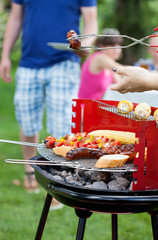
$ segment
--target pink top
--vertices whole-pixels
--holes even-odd
[[[89,71],[89,67],[92,60],[97,54],[102,54],[99,52],[95,52],[84,62],[82,66],[81,77],[80,87],[79,89],[78,96],[79,98],[88,99],[102,99],[103,96],[106,90],[112,82],[113,80],[113,73],[114,72],[110,71],[110,74],[106,74],[106,70],[105,69],[100,72],[101,73],[95,74],[94,74]]]

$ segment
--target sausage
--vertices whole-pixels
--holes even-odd
[[[112,146],[114,147],[107,152],[111,153],[110,152],[112,149],[115,154],[119,154],[128,155],[129,157],[127,161],[128,162],[133,162],[134,158],[135,154],[136,156],[135,148],[135,144],[127,144],[125,145],[123,144],[119,146]]]
[[[73,149],[69,151],[66,155],[67,160],[84,159],[88,158],[89,159],[99,159],[101,156],[109,154],[119,154],[128,155],[129,157],[130,158],[126,161],[128,162],[132,162],[134,159],[135,154],[136,156],[135,148],[134,144],[128,144],[126,145],[115,146],[109,147],[109,148],[105,150],[97,149],[82,147]]]
[[[69,40],[70,46],[70,48],[77,50],[81,47],[81,40],[80,42],[79,38],[75,37],[77,38],[74,38]],[[77,34],[74,30],[70,30],[67,34],[67,38],[69,38],[77,36]]]
[[[70,150],[66,155],[67,160],[82,159],[88,158],[89,159],[97,159],[104,155],[109,154],[105,152],[100,149],[95,149],[91,148],[81,147],[82,148],[78,148]]]
[[[81,43],[79,39],[74,39],[72,43],[70,44],[70,48],[77,50],[81,47]]]

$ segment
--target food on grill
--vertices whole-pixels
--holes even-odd
[[[136,156],[135,148],[135,144],[123,144],[118,146],[116,145],[110,145],[106,148],[103,150],[107,153],[111,154],[115,154],[128,155],[129,156],[128,161],[129,162],[133,162],[134,160],[135,154]]]
[[[147,157],[147,147],[145,147],[144,157],[144,161],[146,165]],[[137,159],[139,156],[139,152],[137,152],[135,156],[136,156]]]
[[[121,101],[120,101],[117,107],[121,110],[125,110],[125,111],[130,112],[133,110],[133,103],[129,101],[123,100]],[[123,111],[121,112],[124,113]]]
[[[89,133],[90,134],[94,136],[105,136],[110,139],[114,138],[116,141],[120,141],[121,144],[126,144],[138,142],[139,139],[135,137],[135,133],[131,132],[120,131],[110,130],[96,130]]]
[[[44,141],[46,148],[53,148],[56,141],[57,140],[53,137],[51,136],[47,136],[49,137],[46,137]]]
[[[70,150],[66,155],[67,160],[84,159],[84,158],[91,159],[97,159],[101,157],[102,156],[109,154],[113,154],[128,155],[128,162],[133,162],[134,158],[135,154],[136,156],[135,148],[134,144],[120,145],[119,146],[110,144],[108,146],[102,149],[85,148],[83,147]]]
[[[66,155],[67,160],[83,159],[97,159],[104,155],[109,154],[100,149],[96,149],[84,147],[80,147],[82,148],[78,148],[70,150]]]
[[[77,36],[77,33],[73,30],[69,30],[71,31],[67,32],[67,38],[69,38]],[[70,45],[72,43],[74,39],[70,39],[69,41]]]
[[[74,30],[70,30],[67,34],[67,38],[76,37],[69,40],[70,46],[70,48],[77,50],[81,47],[81,42],[77,36],[77,34]]]
[[[62,146],[53,148],[53,152],[57,155],[59,155],[63,157],[66,157],[66,155],[69,151],[73,149],[73,147],[69,146],[63,146],[65,145]]]
[[[126,163],[129,157],[128,155],[114,154],[110,155],[105,155],[99,158],[97,162],[96,163],[95,167],[98,168],[106,168],[121,167]]]
[[[143,103],[138,104],[135,108],[135,114],[139,115],[143,117],[149,118],[149,117],[151,113],[151,108],[148,104],[143,102]]]
[[[147,147],[145,147],[145,153],[144,158],[146,164],[147,158]]]
[[[45,143],[47,148],[52,148],[54,153],[58,155],[60,155],[64,157],[66,156],[67,160],[84,159],[84,158],[91,159],[97,159],[104,155],[109,154],[118,154],[127,155],[129,156],[128,161],[128,162],[132,162],[136,153],[135,150],[135,146],[134,142],[136,141],[134,133],[128,134],[131,136],[130,141],[127,141],[127,136],[125,141],[125,136],[124,134],[121,138],[122,142],[127,142],[125,143],[127,144],[123,144],[119,141],[111,137],[109,140],[104,133],[107,130],[100,130],[89,133],[89,134],[85,132],[76,134],[71,136],[70,135],[66,135],[66,136],[59,139],[53,140],[50,136],[45,139],[44,143]],[[115,133],[116,135],[116,131],[113,131],[113,135]],[[128,144],[126,143],[128,142],[132,142],[133,143]],[[122,134],[119,134],[119,140],[121,135]],[[111,132],[108,129],[107,132]],[[94,135],[90,134],[94,132]]]
[[[157,110],[155,110],[154,114],[154,118],[157,122],[158,120],[158,108]]]

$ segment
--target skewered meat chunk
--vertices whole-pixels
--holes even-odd
[[[70,46],[70,48],[77,50],[81,47],[81,42],[78,37],[74,38],[69,40]],[[67,34],[67,38],[69,38],[77,36],[77,34],[74,30],[70,30]]]

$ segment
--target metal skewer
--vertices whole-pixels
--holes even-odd
[[[61,166],[64,164],[62,163],[55,163],[48,161],[42,160],[44,161],[40,160],[27,160],[13,159],[5,159],[4,161],[8,163],[16,164],[20,164],[35,165],[46,165],[50,166],[51,165]]]
[[[0,139],[0,142],[7,143],[9,143],[21,145],[25,145],[34,147],[38,147],[40,145],[37,143],[32,143],[28,142],[16,141],[8,140]]]
[[[137,168],[129,167],[107,168],[100,169],[94,168],[87,168],[78,164],[75,165],[67,162],[62,162],[60,163],[41,160],[28,160],[12,159],[5,159],[4,161],[7,163],[16,164],[20,164],[35,165],[39,165],[56,166],[64,166],[72,168],[82,169],[83,170],[87,170],[103,172],[136,172],[137,170]]]
[[[131,37],[127,35],[105,35],[89,34],[82,34],[84,35],[79,35],[73,36],[67,39],[67,40],[76,39],[76,38],[79,39],[83,39],[91,37],[117,37],[126,38],[132,40],[133,42],[127,45],[121,46],[115,46],[105,47],[89,46],[82,46],[77,50],[99,50],[112,49],[116,49],[120,48],[123,49],[131,47],[136,45],[139,44],[149,47],[158,47],[158,46],[153,46],[149,44],[144,42],[146,40],[149,38],[154,37],[158,37],[158,35],[152,35],[146,36],[140,39],[137,39],[133,37]]]

